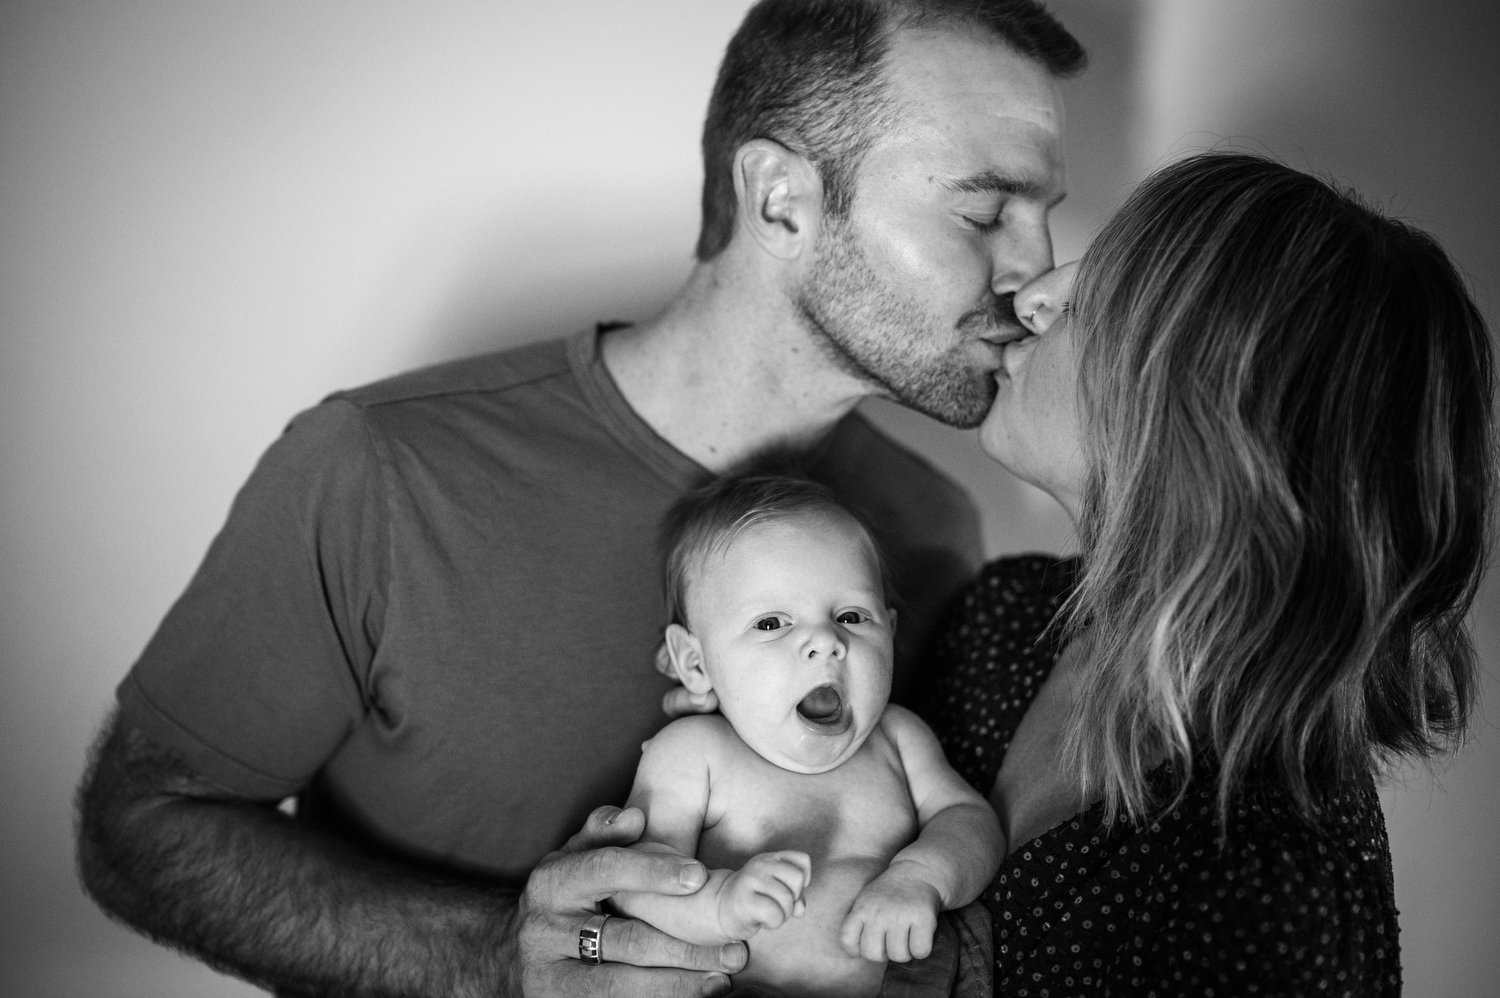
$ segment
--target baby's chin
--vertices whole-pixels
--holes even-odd
[[[831,771],[841,765],[857,753],[867,739],[874,726],[863,724],[851,717],[836,733],[807,726],[800,718],[783,726],[784,731],[775,746],[752,746],[762,757],[780,768],[793,772],[810,775]]]

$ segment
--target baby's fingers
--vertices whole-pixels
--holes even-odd
[[[796,851],[784,851],[767,855],[775,860],[770,866],[769,873],[788,888],[794,898],[800,899],[811,879],[811,862],[808,854]]]
[[[897,923],[886,930],[880,937],[879,949],[883,952],[883,958],[896,962],[905,963],[912,959],[909,936],[909,928],[906,924]],[[861,953],[868,959],[881,959],[882,957]]]
[[[774,889],[769,889],[759,892],[745,901],[743,909],[744,918],[752,931],[777,928],[786,922],[793,912],[795,902],[781,885]]]
[[[936,919],[914,922],[910,928],[908,935],[908,945],[911,959],[923,959],[932,954],[936,927]]]
[[[840,928],[839,937],[840,946],[849,956],[862,956],[861,943],[862,935],[866,927],[864,918],[859,914],[857,903],[855,908],[846,916]]]

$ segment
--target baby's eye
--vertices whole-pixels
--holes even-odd
[[[840,624],[858,624],[863,622],[868,619],[865,614],[858,611],[848,610],[839,614],[836,619]]]
[[[768,616],[756,620],[753,625],[754,629],[765,631],[770,631],[778,629],[782,626],[782,622],[780,618],[776,616]]]

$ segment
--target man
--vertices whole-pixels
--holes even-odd
[[[751,10],[727,51],[706,121],[704,215],[695,267],[682,289],[652,322],[452,364],[336,396],[297,418],[253,473],[194,579],[119,690],[120,706],[81,790],[80,863],[86,887],[107,910],[154,937],[286,994],[423,995],[720,993],[746,957],[742,943],[707,951],[620,917],[592,936],[601,903],[618,890],[690,893],[703,883],[703,866],[616,849],[641,834],[641,813],[594,806],[624,799],[642,740],[659,728],[663,682],[648,665],[664,622],[652,544],[657,517],[686,488],[768,447],[803,449],[816,475],[869,515],[891,549],[902,604],[899,697],[924,630],[980,554],[973,509],[957,489],[851,412],[862,397],[884,395],[957,426],[975,426],[989,407],[1002,342],[1019,335],[1010,293],[1052,264],[1046,213],[1062,195],[1060,76],[1082,67],[1078,43],[1030,0],[909,4],[767,0]],[[277,806],[295,796],[296,820]]]

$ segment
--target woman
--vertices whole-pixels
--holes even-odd
[[[1151,177],[1107,225],[1078,265],[1043,276],[1017,295],[1015,308],[1033,335],[1007,346],[997,399],[980,435],[987,454],[1056,498],[1076,520],[1082,559],[1009,558],[991,564],[956,608],[939,643],[941,672],[928,713],[954,763],[997,807],[1012,851],[983,899],[993,918],[996,993],[1008,995],[1398,993],[1400,972],[1389,850],[1373,777],[1387,762],[1435,753],[1463,734],[1473,695],[1475,658],[1462,622],[1482,574],[1492,474],[1490,344],[1481,318],[1444,253],[1428,236],[1376,214],[1321,181],[1257,157],[1213,153],[1183,161]]]

